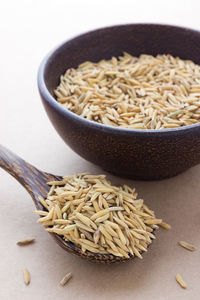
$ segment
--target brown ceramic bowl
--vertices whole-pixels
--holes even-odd
[[[200,64],[200,32],[184,28],[166,25],[144,24],[130,24],[110,27],[92,31],[69,40],[64,43],[49,54],[46,57],[41,64],[38,75],[38,85],[40,93],[44,106],[49,117],[58,133],[69,146],[82,157],[100,166],[104,169],[115,174],[132,178],[146,180],[155,180],[170,177],[180,173],[193,166],[200,163],[200,124],[191,125],[174,129],[152,130],[140,130],[126,129],[108,126],[90,121],[80,117],[73,113],[64,109],[56,100],[54,96],[53,91],[59,83],[60,75],[64,73],[66,69],[77,66],[81,63],[87,60],[96,62],[104,58],[109,59],[113,56],[121,55],[123,50],[137,56],[142,53],[154,55],[168,53],[174,56],[178,56],[183,59],[191,59],[196,63]]]

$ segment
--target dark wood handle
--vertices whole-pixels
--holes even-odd
[[[26,162],[12,152],[6,148],[4,146],[0,145],[0,167],[1,167],[10,174],[14,177],[23,185],[25,185],[26,184],[24,176],[24,169],[27,164]]]
[[[28,191],[33,198],[35,198],[37,194],[38,195],[42,195],[47,188],[46,189],[47,174],[42,172],[38,170],[30,164],[26,162],[18,156],[6,148],[4,146],[0,145],[0,167],[1,167],[10,174],[17,180],[21,183],[24,188]]]

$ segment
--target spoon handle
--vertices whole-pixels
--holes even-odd
[[[15,179],[19,181],[22,186],[27,190],[32,197],[33,198],[38,194],[43,194],[40,191],[42,187],[46,188],[46,173],[44,173],[38,170],[30,164],[25,161],[15,154],[6,148],[4,146],[0,145],[0,167],[2,168],[15,178]]]

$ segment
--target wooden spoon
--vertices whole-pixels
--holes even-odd
[[[32,198],[37,209],[41,210],[45,210],[39,201],[38,196],[42,196],[45,199],[50,188],[47,184],[48,181],[56,180],[60,180],[63,178],[60,176],[56,176],[39,170],[30,164],[26,162],[18,156],[7,149],[0,144],[0,166],[6,171],[12,175],[15,179],[19,181],[24,188],[28,191]],[[97,254],[87,251],[84,253],[77,246],[70,242],[65,241],[62,237],[54,233],[49,233],[58,244],[64,249],[72,254],[93,262],[107,264],[123,262],[127,261],[133,258],[134,256],[130,254],[130,258],[118,257],[110,254]]]

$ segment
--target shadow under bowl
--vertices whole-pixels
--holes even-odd
[[[74,67],[75,68],[81,63],[87,60],[97,62],[102,59],[109,59],[113,56],[119,56],[125,51],[135,56],[142,54],[149,54],[153,55],[162,54],[169,54],[185,59],[193,60],[195,63],[200,64],[200,32],[185,28],[167,25],[149,24],[130,24],[104,28],[89,32],[74,38],[67,41],[47,55],[40,66],[38,74],[38,87],[46,112],[55,128],[64,141],[77,153],[88,161],[100,166],[107,171],[118,175],[141,180],[154,180],[166,178],[176,175],[197,164],[200,163],[200,123],[174,129],[152,130],[134,130],[108,126],[87,120],[65,109],[56,101],[53,90],[58,86],[61,74],[65,73],[66,69]]]

